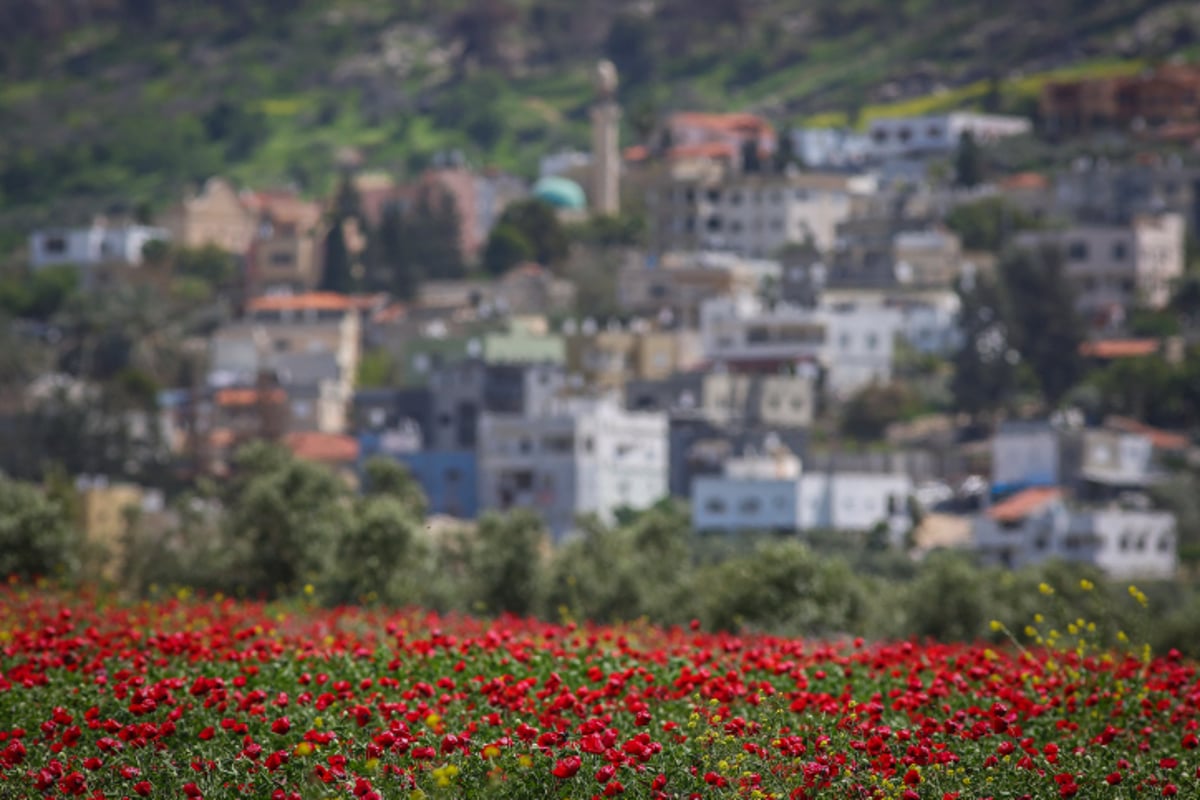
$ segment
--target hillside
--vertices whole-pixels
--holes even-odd
[[[833,118],[981,103],[1012,110],[1029,110],[1039,82],[1050,72],[1127,71],[1172,53],[1196,54],[1200,20],[1191,4],[1156,0],[1018,0],[999,11],[983,0],[631,0],[229,0],[200,4],[177,0],[9,0],[0,6],[0,118],[0,235],[12,236],[49,217],[77,216],[109,203],[156,203],[188,182],[220,171],[251,182],[293,182],[314,193],[327,187],[338,147],[353,146],[375,167],[414,170],[440,149],[462,149],[472,160],[532,173],[539,154],[556,147],[585,145],[589,66],[601,55],[612,57],[621,72],[629,142],[658,114],[675,107],[759,110],[785,122]]]

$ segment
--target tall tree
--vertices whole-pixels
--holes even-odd
[[[461,218],[453,193],[438,185],[426,185],[420,190],[406,228],[411,232],[411,242],[415,267],[422,277],[442,279],[460,278],[466,273],[466,266],[461,244]]]
[[[342,221],[335,221],[325,238],[323,254],[323,270],[319,289],[325,291],[349,293],[353,287],[353,279],[351,258],[346,241]]]
[[[959,140],[955,158],[955,185],[964,188],[973,188],[983,181],[983,171],[982,154],[973,134],[969,131],[964,131],[961,135]]]
[[[509,204],[498,221],[497,226],[507,226],[519,232],[533,249],[533,258],[540,264],[550,267],[558,267],[565,263],[569,249],[569,242],[566,233],[553,208],[540,200],[530,199]]]
[[[1055,406],[1083,375],[1084,367],[1079,348],[1085,337],[1085,324],[1075,309],[1076,295],[1066,276],[1063,254],[1058,247],[1044,246],[1034,249],[1014,249],[1001,259],[999,271],[1011,309],[1012,330],[1017,348],[1036,376],[1046,400]]]
[[[496,225],[490,233],[482,257],[482,265],[488,273],[497,276],[501,275],[513,267],[533,257],[533,248],[522,233],[511,225]]]
[[[392,204],[384,208],[378,227],[370,239],[369,254],[375,284],[403,299],[411,299],[415,295],[422,276],[414,259],[414,245],[412,238],[415,232],[409,224],[400,206]]]
[[[785,126],[779,131],[777,146],[773,158],[773,167],[777,173],[783,173],[791,166],[797,164],[800,159],[795,147],[794,135],[791,128]]]
[[[1007,306],[1000,286],[988,276],[978,276],[972,280],[961,283],[958,288],[961,304],[958,318],[962,341],[953,359],[954,371],[951,387],[956,409],[976,418],[1004,407],[1017,389],[1016,366],[1020,357],[1012,345],[1007,320]]]

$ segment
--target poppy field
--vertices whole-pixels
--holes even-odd
[[[1200,692],[1195,665],[1173,653],[1152,654],[1135,646],[1106,648],[1090,642],[1096,623],[1075,619],[1056,631],[1041,618],[1003,644],[871,643],[849,638],[823,642],[634,624],[604,627],[508,618],[489,620],[353,607],[322,609],[299,602],[271,605],[186,594],[131,605],[100,594],[7,586],[0,590],[0,797],[183,798],[436,798],[491,797],[1002,798],[1199,796]]]

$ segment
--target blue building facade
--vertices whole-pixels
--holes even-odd
[[[372,433],[360,434],[360,472],[363,463],[372,456],[380,455],[394,459],[407,467],[422,487],[429,501],[430,513],[446,515],[464,519],[474,519],[479,513],[477,460],[474,450],[438,450],[398,451],[387,447],[386,434]]]

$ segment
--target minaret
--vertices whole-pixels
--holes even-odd
[[[602,60],[596,65],[593,75],[596,98],[591,110],[592,127],[591,208],[593,214],[616,215],[619,211],[619,184],[620,162],[618,148],[620,109],[616,101],[617,73],[612,61]]]

